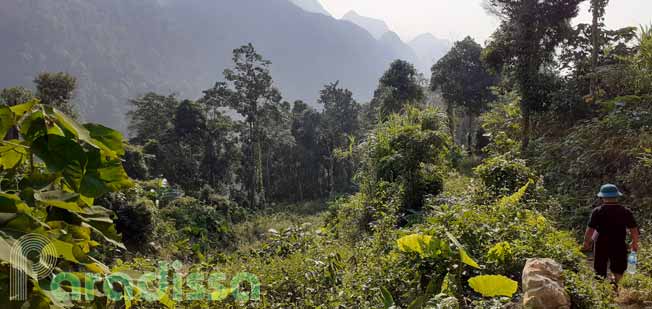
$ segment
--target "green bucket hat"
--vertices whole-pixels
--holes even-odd
[[[600,190],[597,196],[601,198],[611,198],[620,197],[624,195],[620,192],[620,191],[616,185],[610,184],[606,184],[602,186],[601,186]]]

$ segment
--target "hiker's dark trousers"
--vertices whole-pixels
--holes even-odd
[[[599,241],[598,239],[594,249],[594,268],[597,275],[604,278],[607,278],[607,268],[609,267],[612,273],[622,275],[627,268],[627,255],[628,255],[626,242],[612,243],[605,241]]]

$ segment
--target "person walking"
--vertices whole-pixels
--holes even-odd
[[[639,232],[637,224],[632,212],[627,208],[620,204],[619,200],[623,195],[616,185],[610,184],[604,184],[597,195],[602,201],[602,205],[594,209],[589,220],[585,235],[584,241],[583,250],[587,251],[591,251],[591,243],[594,242],[594,269],[597,275],[603,278],[607,278],[607,268],[610,269],[614,276],[616,284],[620,281],[627,267],[627,263],[628,249],[634,252],[638,251]],[[629,231],[632,240],[629,248],[626,241],[627,231]]]

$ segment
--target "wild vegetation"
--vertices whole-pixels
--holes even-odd
[[[276,87],[268,61],[251,43],[233,50],[233,66],[196,101],[154,92],[130,99],[128,140],[119,132],[97,124],[82,124],[70,103],[77,79],[65,73],[44,73],[35,78],[36,92],[22,87],[3,89],[0,97],[0,299],[7,308],[87,307],[94,308],[226,307],[231,308],[497,308],[518,306],[522,299],[521,276],[527,258],[552,258],[564,267],[563,282],[574,308],[646,307],[652,302],[652,244],[645,232],[652,223],[652,27],[608,29],[602,23],[606,1],[592,1],[593,24],[571,27],[567,20],[576,16],[580,1],[488,1],[489,7],[503,21],[484,48],[469,37],[459,42],[433,66],[429,84],[407,61],[395,60],[380,78],[372,101],[360,104],[337,80],[322,87],[316,109],[301,101],[288,102]],[[578,242],[594,203],[595,190],[604,182],[617,183],[626,194],[624,201],[635,213],[643,234],[637,275],[626,275],[617,294],[609,282],[596,278]],[[32,267],[45,262],[31,256],[17,261],[9,253],[24,235],[44,236],[58,252],[52,275],[33,275]],[[147,298],[147,283],[116,280],[111,274],[128,273],[134,276],[156,271],[162,276],[151,279],[164,293],[154,301]],[[27,274],[27,299],[9,300],[15,293],[9,282],[14,268]],[[247,272],[258,278],[241,284],[235,278]],[[63,280],[56,274],[68,272],[72,275]]]

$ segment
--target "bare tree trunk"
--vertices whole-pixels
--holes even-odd
[[[590,95],[593,102],[597,101],[597,65],[600,47],[599,36],[599,25],[598,25],[601,12],[601,7],[600,0],[592,0],[592,29],[591,27],[592,43],[593,47],[591,57],[591,67],[590,90]]]
[[[334,173],[334,157],[333,153],[334,151],[332,143],[331,142],[331,146],[329,150],[329,172],[328,170],[329,178],[329,197],[333,197],[335,192]]]
[[[453,140],[453,143],[455,143],[455,120],[454,109],[452,103],[448,102],[447,101],[446,111],[448,118],[449,131]]]
[[[259,206],[264,206],[266,202],[265,189],[265,185],[263,181],[262,160],[262,152],[260,143],[259,138],[258,128],[256,124],[255,131],[255,136],[256,140],[254,146],[255,152],[256,188],[257,201]]]
[[[469,113],[468,114],[468,127],[467,140],[468,152],[471,153],[473,152],[473,146],[472,148],[473,140],[473,135],[474,131],[473,129],[474,121],[473,117],[474,118],[473,114]]]
[[[303,201],[304,199],[303,189],[302,182],[303,178],[301,177],[303,169],[301,168],[301,164],[298,162],[297,161],[295,165],[296,167],[296,178],[299,191],[299,201]]]
[[[522,140],[521,151],[524,155],[529,145],[530,135],[530,110],[528,105],[526,104],[521,104],[522,114],[523,119],[522,120]]]
[[[330,186],[329,192],[329,196],[332,197],[333,197],[335,192],[334,185],[335,187],[334,180],[334,158],[332,154],[331,155],[329,159],[329,188]]]
[[[268,189],[272,192],[273,192],[273,190],[271,180],[271,164],[270,160],[271,158],[271,154],[269,148],[270,148],[268,145],[267,154],[265,160],[266,161],[265,176],[265,183]]]
[[[254,126],[252,121],[249,126],[250,132],[250,141],[251,143],[249,148],[250,154],[250,165],[251,171],[250,180],[249,195],[250,207],[254,208],[257,207],[256,194],[256,178],[257,178],[255,153],[254,146],[254,142],[255,138],[254,135]]]

